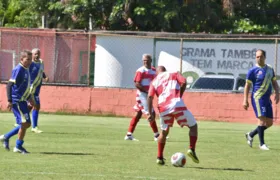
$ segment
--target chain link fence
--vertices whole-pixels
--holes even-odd
[[[245,83],[240,79],[244,80],[248,69],[255,65],[255,53],[257,49],[262,49],[266,51],[266,62],[273,67],[277,75],[277,79],[280,80],[280,66],[277,66],[278,62],[278,52],[280,52],[278,38],[261,36],[257,37],[226,35],[222,36],[208,35],[199,36],[193,35],[161,33],[119,32],[61,32],[56,30],[36,29],[14,29],[0,28],[0,36],[1,40],[0,49],[0,81],[7,81],[10,77],[12,68],[19,62],[19,55],[22,50],[31,50],[38,47],[41,51],[41,57],[44,61],[45,67],[45,72],[50,78],[49,84],[64,85],[78,85],[100,87],[134,88],[134,83],[133,81],[136,70],[143,65],[142,59],[142,55],[147,53],[153,55],[153,66],[163,65],[170,71],[179,71],[188,79],[188,86],[192,89],[195,82],[200,78],[207,76],[213,79],[218,78],[234,78],[234,86],[227,86],[236,90]],[[208,79],[209,86],[215,86],[214,90],[223,89],[224,85],[215,83]]]
[[[46,75],[50,78],[49,84],[74,85],[88,85],[93,83],[93,80],[89,81],[89,66],[90,56],[95,55],[89,53],[91,45],[89,42],[93,42],[95,40],[89,41],[89,38],[96,38],[85,33],[69,32],[58,32],[54,30],[46,30],[6,29],[0,29],[1,35],[0,59],[1,77],[0,81],[7,81],[10,77],[12,68],[16,66],[20,59],[20,52],[24,50],[31,50],[38,47],[41,51],[41,57],[44,61]]]

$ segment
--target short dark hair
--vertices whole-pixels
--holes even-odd
[[[261,51],[264,56],[265,58],[266,56],[266,51],[262,49],[258,49],[256,52],[260,51],[260,53]]]
[[[22,58],[32,55],[32,53],[28,50],[23,50],[20,54],[21,59]]]

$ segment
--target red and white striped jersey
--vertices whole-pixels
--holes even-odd
[[[148,69],[144,66],[141,67],[137,70],[134,78],[134,82],[139,82],[147,92],[148,92],[150,84],[156,75],[156,70],[153,66],[151,69]],[[137,94],[141,94],[142,92],[139,90],[137,90]]]
[[[187,110],[187,109],[181,97],[180,96],[180,85],[184,83],[186,83],[186,79],[179,73],[175,72],[177,73],[161,72],[163,73],[158,74],[154,80],[152,82],[150,86],[148,96],[152,96],[156,95],[158,98],[158,107],[159,111],[162,116],[169,114],[176,111],[182,111]]]

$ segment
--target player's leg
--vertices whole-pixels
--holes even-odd
[[[23,147],[24,139],[26,132],[26,130],[30,127],[31,123],[29,112],[28,106],[26,101],[22,101],[24,102],[19,102],[19,109],[22,115],[22,119],[21,126],[18,132],[18,139],[16,141],[16,147],[14,148],[14,152],[22,153],[25,154],[29,152]]]
[[[260,146],[259,146],[261,150],[269,150],[269,149],[265,143],[264,138],[265,130],[273,125],[273,114],[271,101],[268,101],[268,102],[265,107],[262,107],[263,113],[262,111],[262,115],[259,119],[258,134],[259,134]]]
[[[196,145],[198,137],[198,126],[196,121],[194,117],[190,111],[186,110],[184,111],[178,112],[175,116],[178,124],[182,127],[184,126],[188,126],[189,128],[189,148],[187,152],[187,154],[195,163],[199,163],[199,160],[196,154]]]
[[[21,122],[21,116],[20,112],[17,107],[17,105],[14,105],[13,109],[12,107],[12,111],[14,115],[16,121],[14,125],[16,127],[20,125],[19,123]]]
[[[259,125],[258,125],[255,129],[251,131],[246,133],[245,135],[246,141],[247,139],[247,143],[251,148],[253,144],[253,140],[254,136],[258,134],[258,127]],[[252,98],[251,104],[252,104],[253,109],[257,119],[260,115],[261,117],[260,107],[259,109],[260,103],[258,99]],[[258,122],[258,124],[261,124],[259,122]]]
[[[0,136],[0,140],[4,148],[9,151],[10,150],[9,145],[9,139],[13,136],[17,134],[18,134],[19,130],[21,126],[21,117],[19,109],[17,104],[13,104],[12,108],[12,112],[13,112],[15,117],[17,126],[15,126],[12,130],[5,134]]]
[[[154,141],[157,141],[160,134],[159,135],[157,124],[155,119],[154,121],[150,122],[148,123],[150,123],[150,127],[152,128],[154,135]],[[156,117],[155,111],[153,111],[153,116]]]
[[[269,126],[267,126],[266,121],[266,116],[271,118],[272,120],[273,116],[272,109],[272,105],[270,99],[263,99],[253,98],[252,101],[252,106],[255,114],[258,120],[258,126],[252,131],[245,134],[245,137],[249,146],[252,147],[253,143],[253,140],[254,136],[258,134],[259,136],[260,144],[260,148],[264,143],[264,132]],[[265,144],[264,149],[268,149]],[[267,124],[269,125],[269,123]]]
[[[41,131],[38,127],[38,120],[40,108],[40,100],[39,95],[33,95],[33,99],[35,104],[34,105],[32,112],[32,127],[31,131],[35,133],[41,133],[44,131]]]
[[[137,124],[141,118],[142,116],[142,111],[138,110],[140,111],[136,111],[135,115],[133,117],[130,122],[127,133],[124,139],[127,140],[133,140],[137,141],[138,140],[133,137],[133,133],[137,125]]]
[[[169,128],[172,127],[174,120],[174,118],[172,114],[168,114],[170,115],[160,116],[160,122],[161,132],[157,140],[158,144],[157,162],[157,164],[162,165],[166,164],[165,163],[164,155],[164,149],[166,141],[166,138],[169,132]]]
[[[137,102],[139,102],[138,106],[139,106],[142,112],[142,113],[147,115],[149,114],[148,109],[148,107],[147,96],[143,96],[145,95],[139,97],[140,100]],[[156,121],[153,121],[149,122],[151,128],[154,134],[154,139],[156,142],[159,135],[158,129]],[[153,108],[153,113],[154,117],[156,117],[154,109]]]

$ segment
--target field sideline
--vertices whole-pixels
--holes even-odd
[[[187,165],[183,168],[176,168],[170,165],[170,158],[173,153],[178,152],[186,152],[189,143],[188,132],[187,128],[180,128],[176,125],[171,129],[170,138],[165,149],[165,157],[167,160],[167,165],[163,167],[156,165],[157,143],[153,141],[152,131],[144,119],[141,120],[134,135],[141,141],[137,142],[125,141],[123,139],[130,119],[128,118],[63,115],[41,114],[39,124],[44,133],[40,134],[32,134],[29,129],[26,137],[25,148],[31,152],[31,154],[23,155],[5,151],[1,146],[0,151],[0,179],[14,180],[21,179],[47,180],[50,179],[94,179],[98,180],[107,179],[158,179],[215,180],[238,180],[243,179],[266,180],[279,179],[278,173],[280,146],[279,126],[273,127],[267,131],[265,136],[266,142],[270,147],[271,151],[262,151],[258,149],[258,137],[256,136],[253,148],[249,148],[245,141],[244,134],[247,131],[255,127],[255,125],[199,121],[199,137],[197,147],[197,153],[200,160],[200,164],[195,164],[187,156]],[[14,119],[12,113],[0,113],[0,135],[11,129],[14,123]],[[14,146],[16,137],[13,137],[10,143],[12,149]]]

